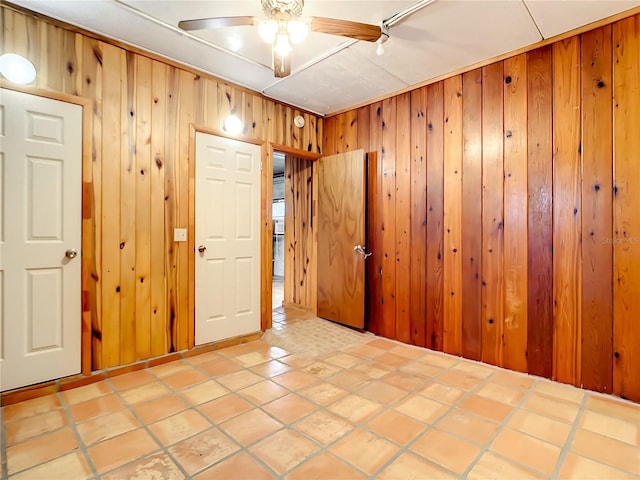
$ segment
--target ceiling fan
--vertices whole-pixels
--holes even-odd
[[[380,26],[332,18],[316,17],[302,18],[304,0],[260,0],[266,19],[248,16],[217,17],[180,21],[178,25],[181,29],[188,31],[238,26],[258,26],[260,36],[268,43],[272,45],[272,59],[274,75],[280,78],[290,75],[291,71],[290,53],[292,49],[292,44],[297,44],[303,41],[309,31],[331,34],[370,42],[383,41],[382,36],[386,34]]]

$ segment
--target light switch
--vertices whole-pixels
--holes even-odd
[[[187,229],[181,228],[175,228],[174,231],[174,241],[178,242],[182,242],[187,241]]]

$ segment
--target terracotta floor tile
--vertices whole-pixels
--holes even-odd
[[[585,394],[585,391],[576,387],[547,380],[542,380],[534,386],[534,391],[545,395],[558,398],[578,404],[581,403]]]
[[[346,395],[348,392],[345,390],[329,383],[322,382],[300,390],[298,393],[318,404],[323,405],[327,405]]]
[[[205,382],[181,391],[180,394],[193,405],[199,405],[223,396],[229,393],[228,390],[223,387],[213,380],[210,380]]]
[[[531,376],[515,372],[506,371],[506,370],[497,369],[488,382],[496,383],[513,388],[525,390],[532,386],[536,382],[536,378]]]
[[[97,398],[69,406],[69,411],[74,421],[78,423],[124,409],[125,405],[116,394],[109,394]]]
[[[584,429],[633,445],[637,445],[640,428],[638,424],[629,422],[621,419],[586,410],[582,414],[579,425]]]
[[[264,377],[269,378],[282,374],[293,369],[294,368],[290,366],[277,360],[271,360],[271,361],[251,367],[251,371]]]
[[[288,351],[279,347],[273,346],[269,346],[269,348],[263,352],[266,355],[273,359],[278,359],[288,355],[292,353]]]
[[[327,380],[336,385],[342,388],[350,390],[354,390],[359,388],[365,385],[371,381],[371,378],[361,373],[351,370],[343,370],[329,378]]]
[[[397,344],[397,346],[389,350],[390,353],[408,358],[415,359],[422,356],[424,353],[424,349],[417,347],[412,346],[403,344]]]
[[[203,431],[211,427],[211,423],[195,410],[185,410],[185,411],[159,421],[149,426],[149,428],[155,436],[164,446],[168,446],[178,442],[195,434]]]
[[[264,380],[261,376],[247,370],[242,370],[218,378],[217,381],[232,391],[236,391],[259,382]]]
[[[460,360],[456,365],[452,367],[452,371],[458,371],[466,374],[472,376],[477,377],[482,379],[486,378],[495,372],[495,367],[485,365],[471,361],[465,360]]]
[[[156,381],[126,390],[120,394],[125,401],[130,405],[134,405],[142,402],[146,402],[166,395],[172,392],[163,384],[157,381]]]
[[[444,383],[454,387],[464,390],[470,390],[474,388],[484,380],[478,378],[459,371],[451,370],[447,370],[435,379],[440,383]]]
[[[343,418],[322,410],[306,417],[293,425],[298,430],[311,438],[324,445],[328,445],[355,428],[351,422]]]
[[[576,432],[570,449],[574,452],[625,471],[640,475],[640,449],[599,434],[578,428]]]
[[[419,390],[419,394],[448,405],[452,405],[458,401],[466,392],[451,386],[433,381],[429,381],[423,388]]]
[[[184,410],[190,406],[187,402],[178,396],[173,394],[165,396],[146,402],[136,404],[133,409],[140,419],[147,424],[150,424]]]
[[[289,480],[366,480],[367,477],[341,461],[329,453],[324,452],[309,460],[293,470],[286,478]]]
[[[446,369],[454,365],[460,361],[460,358],[451,356],[438,352],[429,352],[416,359],[421,362],[430,364],[434,366]]]
[[[173,457],[184,469],[188,474],[192,476],[219,461],[229,456],[239,450],[239,446],[216,428],[212,428],[195,436],[181,442],[169,448],[169,452]]]
[[[420,361],[413,360],[399,368],[401,372],[415,375],[423,378],[426,380],[430,380],[439,375],[443,372],[443,369]]]
[[[415,419],[425,423],[432,423],[447,411],[448,407],[432,400],[416,395],[412,395],[395,405],[394,409],[399,411]]]
[[[58,395],[48,395],[43,397],[28,400],[4,407],[2,407],[2,413],[4,422],[10,422],[49,412],[55,409],[61,408],[61,404],[57,396]]]
[[[112,377],[109,380],[112,386],[118,390],[122,391],[138,387],[153,382],[157,381],[157,378],[147,370],[141,370]]]
[[[348,353],[362,358],[369,358],[369,359],[377,357],[385,353],[388,350],[381,349],[367,345],[357,345],[352,347],[348,347],[342,350]]]
[[[307,400],[295,394],[289,394],[261,407],[266,411],[285,424],[291,423],[318,409],[318,407]]]
[[[486,445],[493,437],[500,427],[499,424],[484,417],[477,416],[469,412],[459,409],[455,409],[449,413],[436,424],[438,428],[469,440],[477,444]]]
[[[395,371],[381,378],[380,380],[386,383],[407,391],[411,391],[426,383],[427,379],[413,374],[407,373],[400,371]]]
[[[200,365],[225,358],[217,352],[211,351],[203,353],[189,357],[183,360],[191,365]]]
[[[199,406],[198,405],[198,410],[211,420],[213,423],[218,424],[223,422],[255,407],[237,394],[230,393],[230,394],[224,396],[213,400]]]
[[[329,410],[355,423],[360,423],[371,417],[382,409],[382,405],[355,394],[351,394],[334,403],[328,407]]]
[[[385,405],[391,405],[408,393],[404,390],[384,382],[376,380],[370,382],[358,390],[358,394],[364,397],[382,404]]]
[[[396,368],[394,367],[380,362],[376,359],[363,362],[352,368],[351,371],[358,372],[362,374],[371,379],[378,379],[388,374]]]
[[[272,380],[278,384],[291,390],[297,390],[317,381],[316,377],[310,375],[303,372],[294,370],[282,374],[272,378]]]
[[[194,480],[230,480],[235,478],[249,480],[272,480],[275,478],[266,468],[261,465],[248,454],[244,452],[239,452],[231,457],[204,471],[195,477]]]
[[[517,410],[507,425],[512,428],[561,447],[565,444],[571,430],[571,426],[562,422],[524,410]]]
[[[398,452],[398,448],[390,442],[367,431],[361,429],[357,429],[333,445],[329,450],[334,454],[358,468],[369,475],[373,475],[377,471]]]
[[[319,361],[317,361],[308,365],[301,369],[303,371],[318,378],[326,378],[331,376],[338,372],[340,368],[334,365]]]
[[[88,446],[117,436],[124,433],[135,429],[139,426],[139,422],[127,410],[122,410],[103,416],[92,419],[77,426],[77,430],[84,443]]]
[[[367,428],[381,436],[402,445],[407,444],[425,430],[425,425],[407,416],[393,410],[387,410],[376,417],[367,424]]]
[[[84,457],[81,452],[75,452],[54,459],[50,461],[11,477],[11,480],[49,480],[53,479],[76,480],[82,480],[90,478],[93,474]]]
[[[588,394],[585,406],[589,410],[603,414],[613,416],[628,421],[636,423],[640,423],[640,405],[622,401],[618,399],[606,397],[594,394]]]
[[[313,443],[302,436],[302,435],[289,430],[283,430],[268,437],[252,447],[250,451],[264,462],[277,473],[281,475],[297,466],[319,449]]]
[[[260,382],[238,391],[238,393],[257,405],[261,405],[272,401],[288,394],[290,392],[285,388],[284,388],[270,380],[264,380]]]
[[[208,375],[212,377],[217,377],[225,375],[242,370],[242,367],[233,361],[226,358],[221,357],[213,361],[198,365],[198,368],[204,372]]]
[[[424,434],[411,446],[411,450],[434,462],[435,463],[459,474],[463,473],[480,453],[481,449],[475,445],[452,436],[446,433],[435,429],[431,429]]]
[[[491,452],[486,452],[477,462],[470,471],[467,477],[468,480],[506,479],[531,480],[541,480],[549,478],[533,472],[523,466],[519,465]]]
[[[182,372],[191,370],[193,367],[189,364],[182,360],[178,360],[167,363],[155,366],[149,369],[152,373],[161,378],[171,376]]]
[[[24,440],[57,430],[69,424],[65,414],[60,408],[55,410],[35,416],[29,417],[5,424],[5,431],[7,446],[24,441]]]
[[[102,381],[62,392],[61,391],[61,396],[68,405],[72,405],[96,398],[108,394],[113,393],[113,390],[106,381]]]
[[[345,353],[339,352],[331,355],[325,358],[325,362],[344,368],[350,368],[364,361],[361,357],[356,356]]]
[[[527,435],[509,428],[504,428],[498,435],[490,448],[492,451],[500,454],[523,465],[527,466],[549,475],[554,471],[560,452],[560,448],[543,441],[533,438]]]
[[[487,382],[478,389],[475,393],[480,396],[491,399],[498,402],[512,406],[516,406],[521,400],[524,394],[521,390],[512,388],[495,383]]]
[[[128,432],[120,436],[105,441],[88,448],[87,452],[99,474],[123,465],[159,449],[159,447],[144,429],[140,428],[136,430]]]
[[[459,404],[459,408],[460,408],[499,422],[503,421],[512,410],[512,407],[506,405],[477,395],[472,395]]]
[[[6,451],[7,457],[7,466],[9,475],[13,474],[56,458],[71,452],[79,448],[74,434],[71,429],[65,428],[56,432],[38,437],[7,447]]]
[[[605,479],[610,480],[627,479],[638,478],[626,472],[613,468],[609,466],[581,456],[570,453],[566,457],[559,472],[558,479],[564,479],[599,480]]]
[[[384,350],[390,350],[399,346],[402,344],[389,340],[380,338],[367,342],[366,345]]]
[[[412,453],[404,453],[399,457],[376,477],[379,480],[417,480],[421,479],[446,480],[453,480],[458,478],[454,475],[439,468]]]
[[[272,359],[268,356],[260,352],[251,352],[235,357],[235,361],[245,367],[250,367],[271,361]]]
[[[540,394],[533,392],[526,400],[521,407],[538,413],[544,416],[557,419],[569,423],[573,423],[579,411],[579,406],[574,403]]]
[[[278,430],[284,427],[283,425],[259,409],[254,409],[237,416],[221,424],[220,429],[237,441],[240,445],[245,446],[249,445]]]
[[[316,361],[312,358],[305,357],[297,354],[292,354],[281,358],[277,360],[282,362],[292,367],[297,368],[302,368]]]
[[[101,480],[144,479],[181,480],[185,478],[180,470],[167,454],[163,453],[157,453],[134,461],[131,463],[101,476]]]
[[[164,383],[170,388],[174,390],[181,390],[202,382],[208,379],[209,377],[202,373],[194,369],[188,370],[163,378]]]
[[[391,353],[387,352],[375,358],[376,361],[383,364],[393,367],[400,367],[412,361],[412,359]]]

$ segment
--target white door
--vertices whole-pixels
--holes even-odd
[[[202,133],[196,133],[196,160],[195,265],[196,281],[195,304],[195,341],[197,345],[259,331],[260,325],[260,193],[261,148],[255,145]]]
[[[82,110],[80,106],[3,89],[0,93],[0,300],[0,390],[6,390],[79,373],[81,364],[81,202]]]

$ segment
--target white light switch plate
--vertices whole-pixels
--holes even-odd
[[[187,229],[181,228],[175,228],[174,231],[174,241],[178,242],[182,242],[187,241]]]

